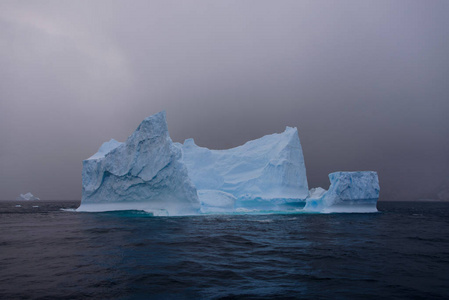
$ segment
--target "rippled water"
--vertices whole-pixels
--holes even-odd
[[[449,203],[414,203],[384,202],[377,205],[381,213],[359,214],[236,215],[181,217],[152,217],[140,212],[80,213],[59,210],[60,208],[77,207],[78,202],[23,202],[21,207],[15,207],[16,202],[0,202],[0,299],[28,298],[113,299],[147,299],[284,298],[319,299],[378,298],[449,298]]]

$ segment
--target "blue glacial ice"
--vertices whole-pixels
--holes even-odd
[[[303,203],[309,193],[304,160],[298,133],[296,128],[287,127],[283,133],[267,135],[258,139],[250,141],[241,146],[225,150],[211,150],[207,148],[197,146],[192,139],[185,140],[183,147],[183,159],[187,167],[189,176],[198,190],[221,191],[229,194],[235,197],[235,208],[274,210],[285,209],[285,205],[290,207],[296,203]]]
[[[79,211],[143,210],[156,215],[191,215],[204,213],[279,212],[374,212],[379,194],[379,186],[376,172],[337,172],[329,175],[331,185],[327,191],[321,188],[316,188],[309,191],[303,154],[297,128],[287,127],[284,132],[268,135],[248,142],[241,146],[225,150],[213,150],[195,145],[193,139],[188,139],[182,144],[172,142],[168,132],[165,112],[161,112],[145,119],[131,136],[123,144],[112,139],[101,146],[97,153],[83,161],[82,184],[82,202]]]
[[[359,172],[335,172],[328,175],[331,183],[328,192],[318,187],[307,199],[304,211],[329,213],[334,212],[377,212],[376,206],[380,191],[377,173],[372,171],[363,171]]]
[[[112,140],[102,145],[97,153],[83,161],[82,182],[82,205],[76,210],[81,211],[139,210],[144,210],[157,215],[174,215],[195,214],[199,212],[200,204],[196,189],[188,176],[186,167],[182,160],[182,151],[180,146],[172,142],[168,132],[165,112],[161,112],[145,119],[131,136],[123,143]]]
[[[201,213],[233,213],[236,209],[236,198],[231,194],[218,190],[198,190],[198,196],[200,200],[201,208]]]

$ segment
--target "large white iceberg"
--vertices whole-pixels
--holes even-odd
[[[172,215],[195,214],[199,212],[200,205],[196,190],[187,174],[187,170],[182,160],[181,146],[173,143],[168,133],[165,112],[161,112],[145,119],[131,136],[123,143],[112,140],[102,145],[97,153],[83,162],[82,187],[82,202],[77,211],[144,210],[157,215]]]
[[[323,193],[323,189],[316,192],[307,199],[305,209],[306,211],[330,213],[331,212],[377,212],[376,204],[379,197],[379,185],[377,173],[372,171],[364,171],[362,172],[336,172],[329,174],[331,184],[328,191]]]
[[[193,139],[187,139],[183,144],[173,143],[169,136],[165,112],[161,112],[145,119],[124,144],[112,139],[101,146],[98,152],[83,162],[82,187],[82,203],[77,211],[144,210],[156,215],[187,215],[203,213],[261,212],[272,211],[301,211],[305,203],[304,211],[313,212],[377,212],[376,206],[379,195],[379,186],[376,172],[337,172],[329,175],[331,185],[327,191],[321,188],[316,188],[309,191],[303,154],[296,128],[287,127],[284,132],[268,135],[248,142],[241,146],[225,150],[213,150],[195,145]]]
[[[32,193],[29,192],[25,194],[21,194],[15,199],[18,201],[25,201],[36,200],[40,200],[39,198],[34,196]]]

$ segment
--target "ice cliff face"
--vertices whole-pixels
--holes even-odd
[[[83,162],[82,187],[82,203],[78,211],[94,211],[136,209],[150,211],[157,215],[171,215],[194,214],[199,212],[200,205],[196,190],[187,174],[187,170],[182,160],[182,154],[180,146],[173,143],[169,136],[168,131],[165,112],[161,112],[145,119],[125,143],[120,143],[114,140],[104,143],[96,154]]]
[[[366,171],[364,172],[336,172],[329,174],[329,177],[331,184],[328,191],[319,196],[309,197],[306,203],[305,210],[307,211],[326,212],[376,212],[377,210],[376,206],[379,195],[379,185],[377,173],[372,171]]]
[[[308,195],[308,186],[305,165],[301,145],[296,128],[287,127],[283,133],[267,135],[261,138],[248,142],[241,146],[225,150],[211,150],[207,148],[197,146],[192,139],[185,140],[183,147],[183,159],[187,167],[189,175],[198,190],[214,190],[224,192],[236,197],[236,207],[251,207],[255,205],[260,208],[268,202],[278,204],[288,202],[303,201]]]

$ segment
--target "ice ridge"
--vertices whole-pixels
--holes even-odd
[[[145,119],[125,143],[120,143],[114,140],[104,143],[96,154],[83,162],[82,187],[82,203],[78,211],[90,211],[136,209],[145,210],[157,214],[161,211],[165,211],[170,215],[195,214],[199,212],[200,205],[196,190],[187,174],[187,170],[182,160],[181,148],[173,143],[168,133],[165,110]]]

